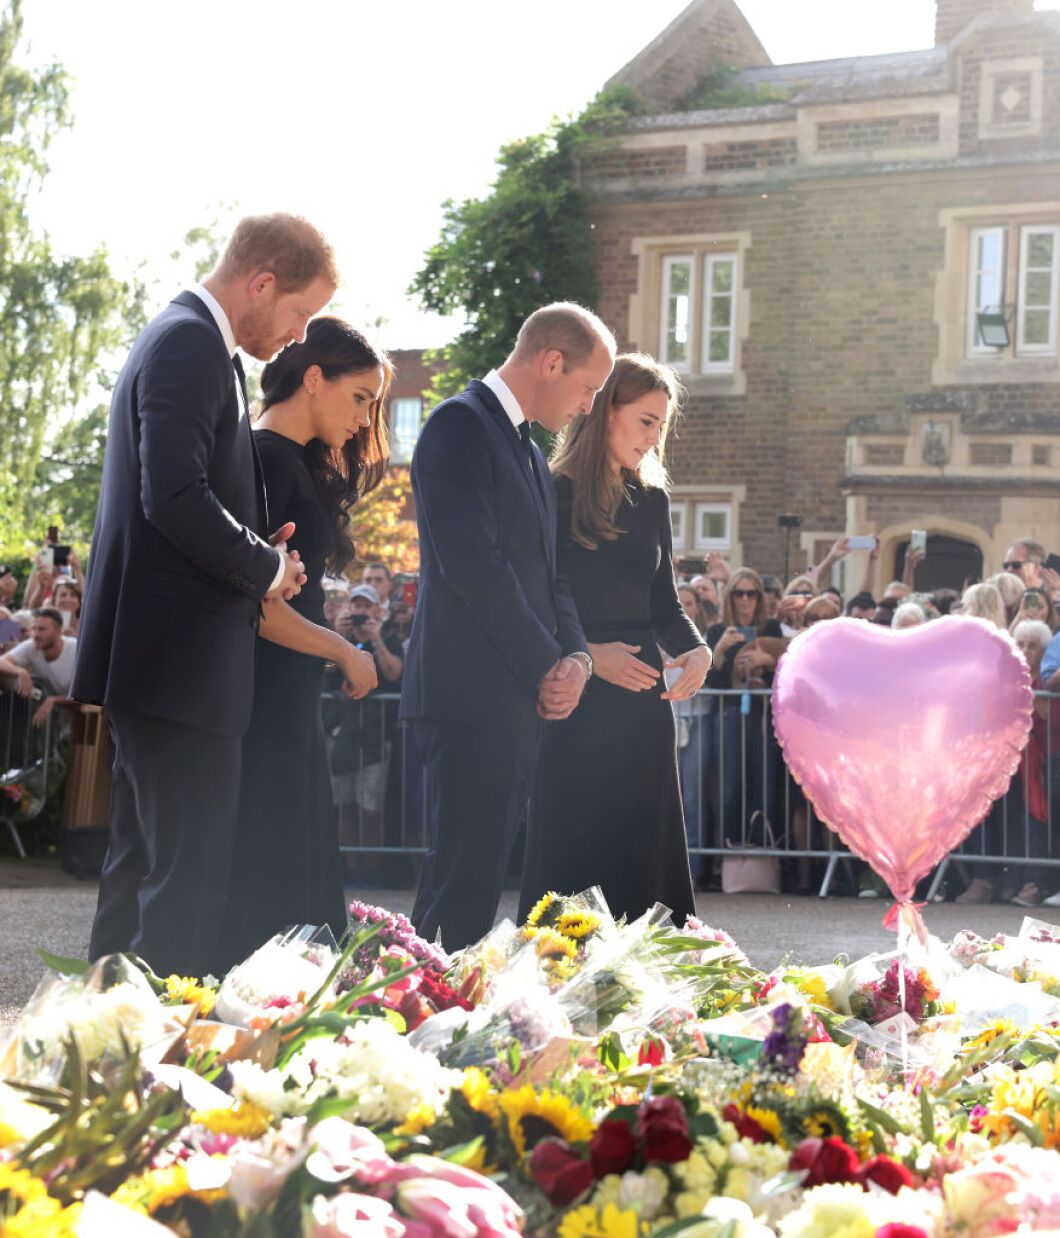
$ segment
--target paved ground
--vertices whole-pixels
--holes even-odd
[[[757,966],[769,969],[786,957],[809,964],[823,964],[843,952],[854,959],[873,950],[887,950],[896,938],[881,927],[881,917],[887,905],[880,900],[752,895],[699,894],[697,900],[700,918],[731,933]],[[43,970],[36,952],[39,947],[65,956],[84,957],[96,898],[96,883],[79,881],[61,872],[56,861],[0,859],[0,1038],[34,990]],[[941,903],[926,909],[927,924],[934,935],[947,939],[964,926],[985,935],[1016,931],[1025,913],[1022,909],[1004,904],[973,908]],[[348,891],[354,896],[407,913],[411,908],[413,893],[407,890]],[[506,894],[499,913],[514,916],[518,896],[513,891]],[[1060,922],[1060,909],[1041,909],[1040,918]]]

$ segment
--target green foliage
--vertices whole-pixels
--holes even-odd
[[[83,258],[55,256],[46,236],[35,231],[30,218],[29,203],[47,172],[45,153],[53,136],[70,124],[66,75],[58,65],[30,71],[15,62],[22,36],[21,0],[9,0],[0,7],[0,402],[4,431],[0,438],[0,552],[19,549],[24,540],[39,541],[54,512],[33,508],[31,496],[50,430],[65,419],[99,382],[98,359],[119,342],[138,299],[134,290],[111,275],[103,249]]]
[[[681,111],[712,110],[758,106],[785,101],[791,97],[797,87],[779,87],[764,85],[749,86],[738,81],[740,70],[730,65],[719,65],[699,80],[696,85],[680,102],[676,110]]]
[[[444,367],[432,384],[430,395],[439,399],[462,389],[470,378],[479,376],[504,360],[524,319],[539,306],[558,300],[573,300],[591,307],[597,292],[591,257],[591,235],[586,194],[579,185],[578,160],[589,144],[597,147],[620,132],[637,107],[628,89],[600,93],[578,117],[555,121],[546,132],[503,145],[498,157],[498,173],[490,193],[484,198],[445,203],[442,236],[428,251],[410,289],[430,311],[445,315],[462,314],[467,324],[450,345],[432,354]]]

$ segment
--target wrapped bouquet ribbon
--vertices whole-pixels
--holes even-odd
[[[924,928],[912,899],[917,882],[963,841],[1008,786],[1031,732],[1033,701],[1029,673],[1010,635],[981,619],[949,616],[898,632],[847,617],[815,625],[796,638],[779,665],[773,688],[774,727],[790,770],[825,823],[886,882],[897,902],[883,922],[921,936]]]

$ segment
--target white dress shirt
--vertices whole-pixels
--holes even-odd
[[[516,397],[496,369],[488,372],[482,381],[497,397],[503,408],[518,433],[521,424],[527,420]]]
[[[188,290],[201,300],[212,316],[221,334],[230,358],[234,358],[237,345],[233,329],[225,310],[209,290],[200,282]],[[283,555],[277,550],[278,568],[270,587],[270,591],[278,586],[283,578],[285,563]],[[244,399],[242,384],[237,381],[237,396],[243,415],[249,415]]]

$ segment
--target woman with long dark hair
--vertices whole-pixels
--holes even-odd
[[[558,499],[558,571],[566,576],[586,634],[595,669],[578,707],[567,720],[545,724],[530,821],[519,919],[546,890],[573,892],[599,883],[614,914],[636,918],[657,900],[672,908],[678,923],[695,911],[678,780],[674,717],[670,701],[689,699],[698,691],[710,665],[710,653],[678,599],[673,573],[668,485],[661,453],[679,389],[673,372],[646,355],[619,355],[588,416],[574,419],[552,459]],[[677,681],[666,691],[660,645],[668,654]]]
[[[328,924],[338,937],[346,924],[336,812],[332,799],[320,712],[321,680],[328,660],[341,668],[347,694],[359,700],[377,684],[373,659],[325,625],[323,575],[338,575],[354,558],[349,509],[380,482],[389,459],[386,430],[381,412],[393,373],[388,357],[337,317],[311,320],[303,343],[289,345],[264,369],[261,380],[262,404],[254,435],[266,486],[271,528],[294,523],[288,547],[301,555],[308,582],[291,602],[270,602],[264,607],[257,650],[254,710],[244,743],[239,822],[226,949],[236,963],[281,929],[297,923]]]

